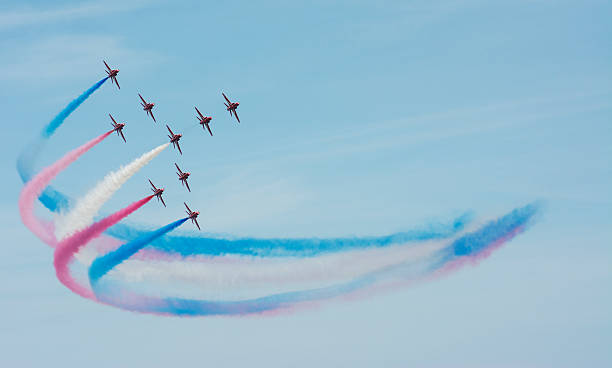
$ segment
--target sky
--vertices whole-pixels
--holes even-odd
[[[168,366],[172,365],[334,367],[572,367],[612,365],[612,333],[612,162],[612,4],[607,1],[502,0],[498,1],[278,1],[188,2],[108,1],[28,1],[0,4],[0,95],[5,142],[0,147],[3,195],[0,199],[0,227],[5,235],[0,260],[1,366]],[[201,211],[200,222],[208,232],[238,236],[270,237],[382,235],[472,210],[481,218],[492,218],[538,199],[546,206],[533,226],[476,267],[469,267],[440,280],[397,289],[355,301],[326,303],[316,308],[272,317],[169,318],[131,313],[97,304],[70,293],[55,277],[52,252],[21,224],[16,201],[22,186],[14,164],[20,151],[68,102],[105,75],[102,60],[119,69],[120,91],[107,82],[67,120],[46,148],[41,165],[49,164],[72,148],[110,128],[108,113],[125,122],[128,145],[113,135],[55,180],[53,185],[72,196],[81,196],[107,172],[165,141],[166,122],[183,134],[183,157],[168,149],[127,183],[102,210],[109,212],[149,192],[147,177],[167,188],[166,209],[150,204],[130,217],[129,222],[159,226],[180,218],[184,199]],[[240,126],[223,109],[221,91],[240,101]],[[192,172],[189,198],[174,177],[173,162]],[[212,138],[197,125],[193,106],[212,116]],[[140,109],[137,93],[155,102],[156,126]]]

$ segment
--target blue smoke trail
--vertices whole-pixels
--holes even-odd
[[[504,236],[510,235],[519,228],[522,232],[527,223],[539,212],[542,206],[542,202],[534,202],[520,208],[518,208],[503,217],[489,223],[480,230],[476,232],[463,236],[453,242],[452,246],[444,250],[441,254],[438,264],[434,265],[433,268],[438,268],[447,263],[462,257],[471,256],[481,253],[487,247]]]
[[[17,162],[17,169],[21,178],[24,183],[28,182],[34,175],[34,164],[47,139],[58,129],[68,116],[78,108],[85,100],[105,83],[108,78],[107,76],[96,83],[71,102],[62,110],[57,115],[54,119],[45,126],[35,141],[27,146],[18,157]],[[69,207],[69,198],[48,186],[39,198],[42,204],[50,210],[56,212]]]
[[[124,309],[141,312],[167,314],[183,316],[228,315],[239,315],[257,313],[291,307],[297,303],[319,301],[336,297],[372,286],[393,276],[402,278],[406,281],[422,279],[452,261],[458,259],[477,256],[499,242],[507,241],[519,231],[523,230],[539,210],[539,205],[534,203],[514,210],[510,213],[485,225],[477,231],[464,235],[430,258],[438,260],[431,267],[424,269],[417,267],[410,262],[387,267],[367,274],[349,282],[337,285],[309,290],[281,293],[258,298],[240,301],[213,301],[178,298],[158,298],[133,294],[119,285],[101,287],[95,282],[91,282],[98,300]],[[141,242],[137,244],[127,244],[119,248],[108,261],[99,261],[107,256],[103,256],[94,261],[90,270],[90,281],[93,273],[97,280],[104,274],[146,245]],[[95,264],[96,270],[92,271]]]
[[[279,238],[258,239],[250,238],[228,239],[185,236],[167,236],[161,237],[152,244],[152,248],[168,253],[179,254],[183,256],[204,255],[215,256],[231,254],[274,257],[293,256],[309,257],[325,253],[336,252],[374,247],[384,247],[399,244],[445,238],[450,237],[462,230],[472,221],[473,217],[472,213],[465,213],[449,223],[443,224],[439,223],[431,224],[424,228],[377,237],[355,237],[322,239],[314,238],[291,238],[287,239]],[[136,239],[145,233],[141,231],[122,225],[111,228],[107,233],[112,236],[126,240]]]
[[[187,217],[176,221],[151,232],[145,234],[131,242],[125,244],[114,251],[112,251],[94,260],[89,269],[89,280],[92,285],[96,283],[98,279],[105,275],[109,271],[136,253],[151,242],[181,225],[190,218]]]
[[[67,105],[43,130],[41,134],[45,138],[49,138],[73,111],[77,108],[92,94],[99,88],[101,87],[108,78],[107,76],[96,83],[91,87]]]

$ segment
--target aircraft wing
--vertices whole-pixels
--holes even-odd
[[[190,188],[186,179],[185,178],[184,182],[189,192],[190,192]]]
[[[116,122],[114,118],[113,118],[111,114],[109,114],[109,116],[112,120],[115,125],[116,123]]]
[[[177,140],[176,145],[178,149],[180,154],[182,155],[182,153],[179,142]]]
[[[156,190],[157,190],[157,189],[150,179],[148,180],[152,187]]]
[[[195,224],[198,228],[200,231],[201,229],[197,221],[198,220],[194,218],[193,220]]]
[[[239,116],[238,118],[237,111],[236,110],[232,110],[234,111],[234,114],[238,122],[239,123],[240,123]]]
[[[211,136],[213,136],[212,132],[208,124],[205,124],[207,129],[208,129],[209,132]]]
[[[161,198],[161,194],[158,198],[159,198],[164,206],[165,208],[166,206],[166,205],[162,197]]]
[[[184,202],[184,204],[188,211],[191,213],[191,211],[187,204]]]
[[[228,104],[231,104],[231,102],[222,91],[223,98],[224,97]]]
[[[146,105],[146,102],[143,97],[139,94],[138,94],[143,103]]]
[[[118,82],[115,76],[114,78],[113,76],[112,80],[117,86],[119,90],[120,88],[119,84]]]
[[[182,171],[181,170],[175,162],[175,165],[177,169],[179,172],[180,173],[182,174]]]
[[[166,125],[166,126],[171,135],[174,136],[174,134],[167,124]]]
[[[119,130],[118,133],[120,133],[120,134],[126,144],[126,140],[122,131],[123,130]]]
[[[156,121],[156,120],[153,114],[152,110],[148,110],[151,115],[151,116],[154,121],[155,123]]]
[[[201,118],[204,119],[203,115],[201,113],[197,108],[196,106],[195,109]]]
[[[108,70],[110,71],[111,69],[105,61],[103,59],[103,62]]]

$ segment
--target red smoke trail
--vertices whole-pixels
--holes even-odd
[[[21,193],[19,200],[19,208],[21,217],[24,224],[37,236],[43,241],[53,247],[56,245],[57,241],[54,236],[52,231],[47,224],[41,222],[34,214],[34,203],[43,191],[56,176],[68,166],[93,147],[110,135],[113,131],[112,130],[93,139],[79,147],[69,152],[53,164],[44,169],[25,185]]]
[[[61,241],[56,248],[54,255],[54,264],[59,281],[75,293],[83,297],[95,300],[95,296],[91,289],[80,284],[70,275],[69,265],[75,255],[80,249],[84,245],[93,239],[101,235],[105,230],[114,225],[138,209],[154,197],[148,196],[112,214],[88,227]]]

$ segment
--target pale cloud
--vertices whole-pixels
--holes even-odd
[[[38,9],[30,7],[22,7],[0,12],[0,31],[23,26],[73,20],[122,12],[127,12],[141,8],[151,2],[139,1],[98,1],[94,2],[88,2],[80,4],[54,8]]]
[[[0,69],[0,80],[5,81],[20,82],[54,80],[67,77],[75,78],[91,75],[92,68],[99,68],[101,76],[103,67],[102,58],[104,58],[113,66],[117,65],[116,60],[121,60],[121,69],[138,69],[159,63],[164,58],[151,50],[133,50],[123,43],[121,38],[105,35],[91,34],[89,35],[56,35],[26,43],[15,43],[0,51],[0,57],[3,61],[3,65]]]
[[[312,198],[312,191],[303,185],[299,178],[283,175],[272,169],[267,170],[257,165],[235,165],[235,173],[217,181],[212,181],[205,185],[205,189],[192,188],[196,197],[193,201],[200,213],[206,224],[205,229],[213,229],[218,235],[228,232],[262,236],[277,234],[276,229],[262,226],[271,222],[276,223],[282,222],[292,215],[296,208],[301,208]],[[181,207],[184,197],[176,192],[169,192],[167,196],[167,203],[179,203]],[[272,231],[272,234],[266,234],[265,231]],[[192,201],[186,201],[191,205]]]

